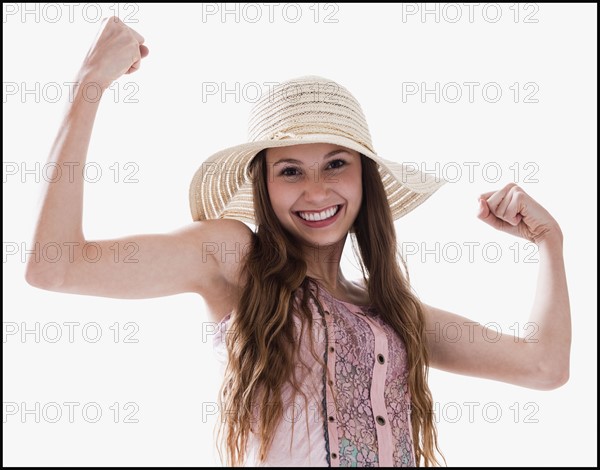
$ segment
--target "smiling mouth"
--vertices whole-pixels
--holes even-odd
[[[297,211],[294,213],[304,220],[309,221],[318,222],[316,221],[321,221],[329,219],[333,217],[338,213],[342,206],[343,205],[337,205],[330,208],[320,212],[309,212]]]

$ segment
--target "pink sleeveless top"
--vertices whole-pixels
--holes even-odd
[[[315,300],[310,297],[309,306],[313,315],[313,347],[316,354],[327,365],[326,370],[316,361],[310,352],[308,332],[305,331],[300,350],[301,358],[311,367],[299,378],[308,402],[299,394],[292,400],[291,387],[283,391],[284,415],[276,431],[266,462],[258,462],[259,438],[252,433],[249,441],[247,466],[415,466],[410,415],[410,394],[408,388],[407,358],[404,343],[391,327],[384,323],[373,307],[355,305],[336,299],[321,286],[319,290],[323,313],[318,310]],[[225,365],[227,354],[224,339],[230,319],[228,314],[221,322],[214,337],[213,346],[219,360]],[[300,320],[296,318],[296,326],[300,326]]]

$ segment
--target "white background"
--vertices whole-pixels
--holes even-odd
[[[237,6],[238,15],[203,15],[203,5],[103,5],[100,13],[92,3],[70,8],[27,4],[39,12],[21,17],[25,4],[5,4],[3,23],[4,296],[3,447],[5,465],[157,465],[182,466],[218,464],[213,444],[214,404],[218,386],[218,368],[211,349],[212,330],[201,298],[192,294],[144,300],[120,300],[53,293],[31,287],[24,281],[24,250],[30,248],[43,183],[34,165],[44,165],[68,100],[67,82],[72,81],[99,28],[97,18],[115,13],[145,37],[151,52],[135,75],[122,77],[102,99],[87,159],[102,170],[101,178],[85,186],[84,229],[87,238],[113,238],[129,234],[166,232],[190,223],[188,188],[194,170],[214,151],[246,140],[246,120],[257,89],[301,75],[318,74],[345,85],[363,105],[378,154],[395,161],[422,162],[454,179],[418,209],[396,223],[399,242],[419,253],[407,257],[412,283],[423,301],[484,323],[495,322],[508,335],[511,325],[527,323],[536,286],[537,262],[523,262],[531,247],[482,223],[476,218],[477,196],[514,180],[550,211],[562,226],[573,326],[570,381],[558,390],[542,391],[431,370],[430,385],[437,407],[440,445],[449,465],[596,466],[596,216],[597,40],[596,5],[503,4],[499,9],[479,3],[470,22],[467,5],[426,4],[440,13],[420,17],[424,4],[275,6],[271,23],[267,5]],[[403,95],[402,89],[412,82],[432,90],[438,81],[441,95]],[[462,99],[452,104],[456,89],[446,83],[477,82],[472,103],[464,85]],[[95,402],[103,413],[98,423],[86,422],[81,408]],[[359,276],[349,244],[343,272],[351,279]],[[20,337],[21,327],[33,328],[37,321],[45,335]],[[503,94],[494,104],[494,93],[482,96],[483,85],[490,83]],[[483,165],[501,169],[500,179],[481,173]],[[59,323],[63,336],[56,344],[49,341],[56,333],[49,323]],[[210,84],[233,93],[209,95],[203,92]],[[65,322],[79,322],[71,344]],[[52,424],[56,410],[48,403],[61,403],[63,416]],[[78,402],[71,424],[65,402]],[[483,252],[486,242],[503,251],[494,263],[495,251]],[[33,410],[37,402],[45,413],[21,414],[23,406]],[[132,408],[135,403],[137,423],[124,423]],[[93,344],[94,322],[99,325],[103,337]],[[471,179],[465,162],[479,162]],[[135,330],[136,343],[124,342],[124,335]],[[466,244],[478,243],[470,261]],[[136,168],[135,184],[123,181]],[[221,12],[223,4],[210,4],[207,8]],[[7,336],[16,323],[19,333]],[[114,402],[120,411],[115,423]],[[475,402],[471,418],[468,402]],[[516,98],[513,83],[521,90]]]

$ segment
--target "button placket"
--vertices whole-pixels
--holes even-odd
[[[335,402],[333,396],[333,389],[335,377],[336,351],[333,316],[332,311],[329,307],[324,310],[324,316],[326,328],[325,334],[326,342],[327,378],[327,386],[325,386],[326,404],[326,409],[324,410],[329,440],[329,459],[331,467],[339,467],[339,439],[337,423]]]
[[[385,385],[387,374],[387,366],[385,358],[388,353],[388,340],[385,332],[374,319],[365,316],[365,319],[371,328],[374,335],[374,350],[375,360],[371,385],[371,403],[373,412],[378,443],[379,457],[380,466],[394,466],[394,442],[391,427],[388,422],[388,418],[387,409],[385,401]]]

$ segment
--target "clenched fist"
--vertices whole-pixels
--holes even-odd
[[[98,84],[103,91],[115,80],[124,74],[132,73],[140,68],[141,59],[149,54],[148,48],[144,44],[144,38],[134,30],[126,25],[118,18],[113,16],[102,21],[100,30],[94,42],[88,52],[81,69],[81,76]]]
[[[480,196],[478,217],[485,222],[497,229],[513,235],[518,236],[539,244],[543,240],[551,236],[555,236],[562,240],[562,234],[559,226],[555,219],[538,203],[520,187],[514,183],[510,183],[500,190],[486,193]]]

